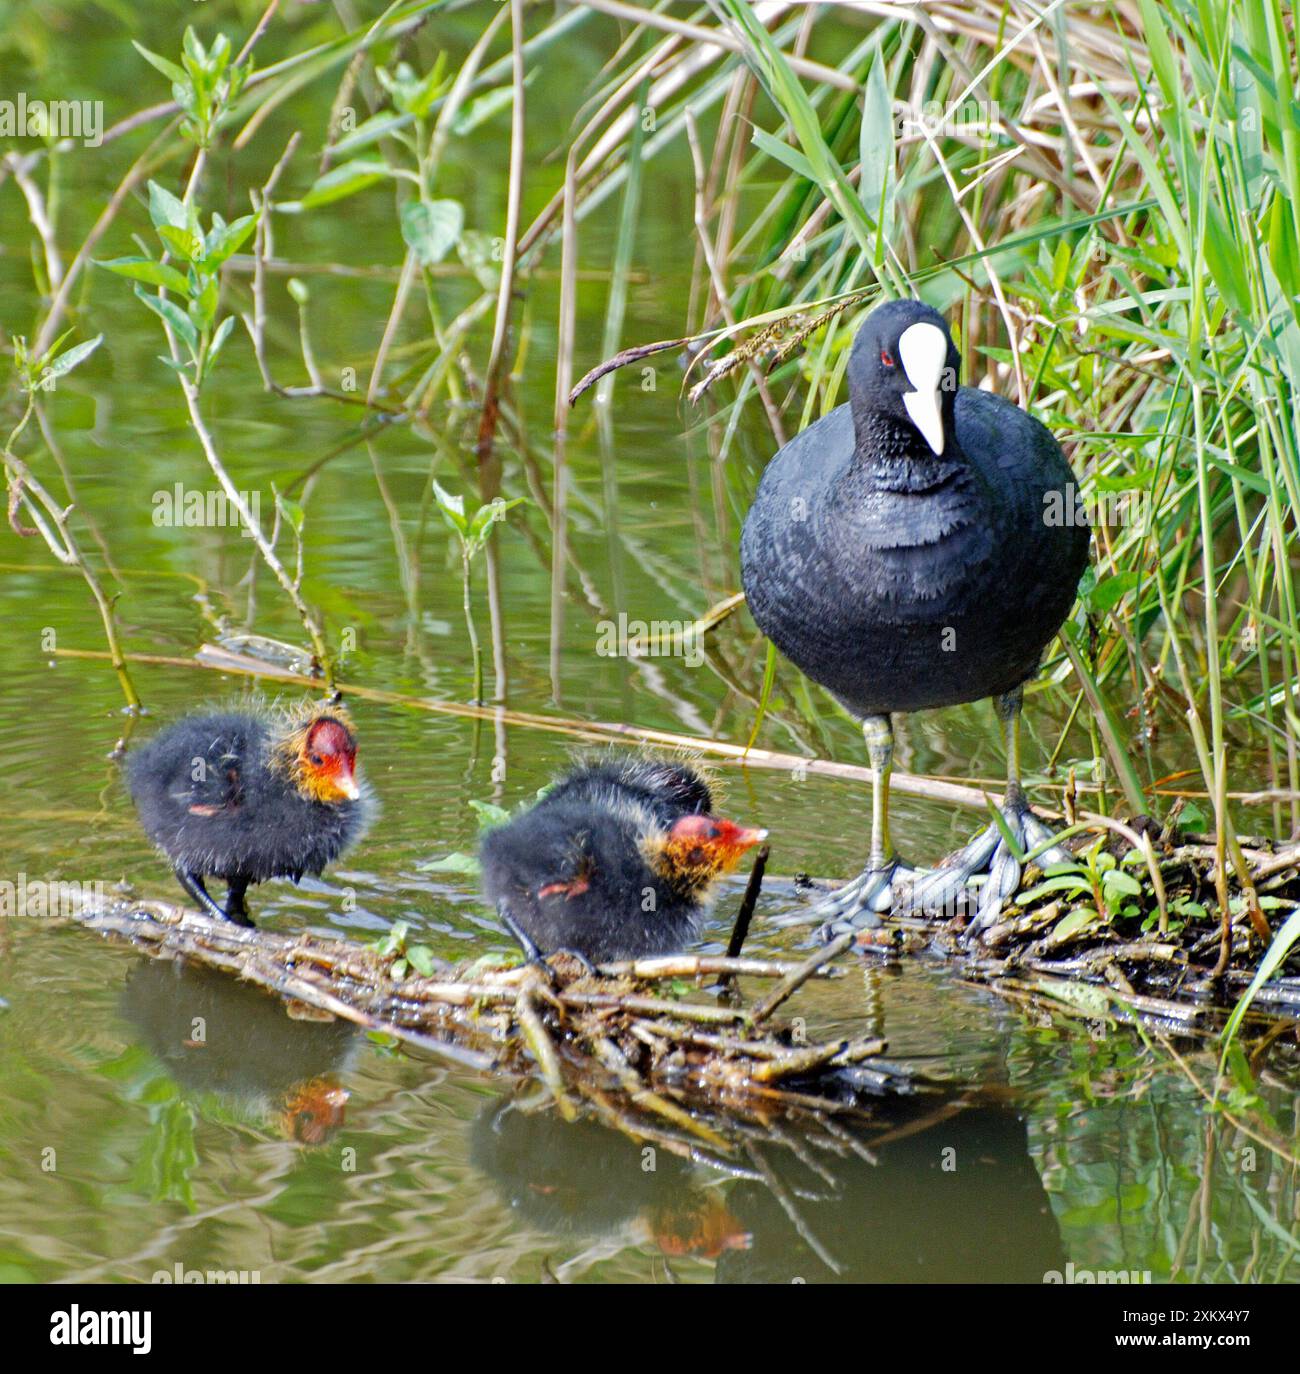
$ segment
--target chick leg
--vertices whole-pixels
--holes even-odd
[[[571,948],[561,948],[551,951],[551,955],[545,955],[509,912],[504,900],[497,903],[498,916],[505,929],[519,944],[523,952],[527,963],[536,965],[544,969],[549,969],[548,959],[555,954],[565,955],[577,961],[588,976],[594,976],[597,972],[595,966],[586,956]]]
[[[228,880],[227,900],[224,913],[227,919],[236,924],[251,928],[255,925],[249,915],[245,900],[248,882],[242,879]]]
[[[223,920],[227,919],[226,913],[208,893],[201,875],[180,865],[175,870],[176,877],[185,892],[198,906],[203,913],[215,919]]]

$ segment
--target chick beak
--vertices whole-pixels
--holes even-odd
[[[333,783],[340,794],[347,799],[353,801],[359,800],[361,794],[359,787],[351,771],[345,769],[340,771]]]
[[[769,832],[765,829],[757,828],[741,827],[728,822],[729,830],[724,837],[737,851],[742,852],[766,839]]]
[[[907,379],[915,389],[903,395],[903,402],[912,421],[935,455],[942,455],[945,445],[945,440],[940,387],[947,364],[948,341],[942,329],[932,323],[920,322],[908,327],[900,337],[898,351]]]

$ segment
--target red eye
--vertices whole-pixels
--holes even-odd
[[[883,365],[891,368],[895,365],[895,361],[890,351],[886,348],[882,348],[880,355],[880,360]]]

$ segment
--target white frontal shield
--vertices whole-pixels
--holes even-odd
[[[915,390],[903,396],[904,404],[912,421],[935,455],[942,455],[945,445],[940,386],[947,363],[947,339],[942,329],[931,323],[921,322],[908,326],[899,339],[900,359],[907,378]]]

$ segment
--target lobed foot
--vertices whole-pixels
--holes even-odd
[[[812,909],[808,917],[822,921],[815,933],[815,938],[827,943],[848,931],[879,928],[883,924],[879,915],[889,912],[896,903],[896,888],[908,886],[915,873],[911,866],[895,856],[879,864],[867,866],[859,876],[834,891]]]
[[[981,876],[974,914],[964,937],[968,942],[996,922],[1006,901],[1018,891],[1023,867],[1015,852],[1025,855],[1040,849],[1033,861],[1041,866],[1070,861],[1070,854],[1059,845],[1052,844],[1053,832],[1033,814],[1022,794],[1007,800],[998,811],[1015,844],[1014,850],[996,823],[988,826],[936,868],[916,875],[910,887],[895,893],[899,907],[932,918],[953,918],[967,902],[968,892],[975,887],[975,879]]]

